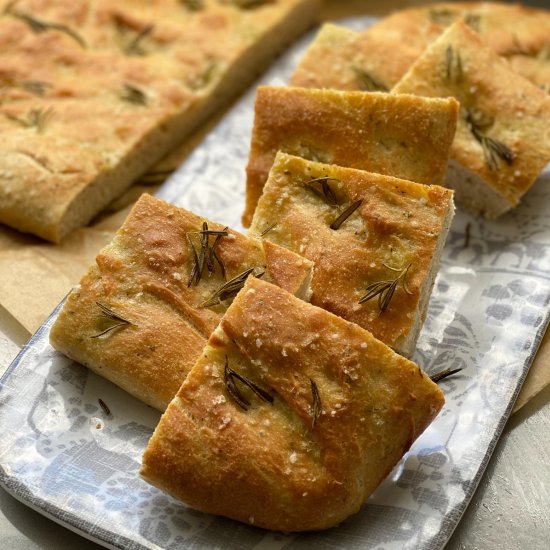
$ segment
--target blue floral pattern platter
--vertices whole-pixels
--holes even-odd
[[[108,382],[55,352],[47,342],[56,311],[17,357],[0,382],[0,483],[9,493],[50,518],[107,547],[140,550],[188,548],[293,549],[316,547],[327,549],[337,548],[434,550],[444,547],[472,496],[504,426],[548,323],[550,295],[550,219],[545,212],[550,208],[550,173],[544,172],[518,209],[492,223],[458,211],[452,226],[414,359],[430,374],[446,368],[463,368],[460,374],[440,382],[447,401],[442,412],[358,513],[336,528],[324,532],[289,535],[270,532],[192,510],[145,483],[138,475],[142,453],[160,415]],[[254,90],[250,91],[228,114],[158,193],[161,198],[238,229],[244,204],[244,173],[252,129]],[[311,34],[275,63],[262,82],[284,85],[311,38]],[[362,18],[345,23],[362,29],[373,20]]]

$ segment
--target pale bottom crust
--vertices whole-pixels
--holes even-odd
[[[455,161],[450,160],[447,169],[445,181],[445,186],[454,190],[455,192],[456,201],[467,210],[475,214],[481,215],[488,219],[494,219],[516,206],[506,198],[492,189],[485,181],[476,174]]]
[[[275,26],[265,34],[261,40],[251,45],[228,71],[224,77],[202,102],[172,118],[161,122],[157,128],[145,135],[114,169],[100,174],[69,201],[60,218],[41,224],[31,212],[7,214],[3,222],[21,231],[32,233],[49,241],[58,242],[75,229],[90,222],[94,216],[121,194],[143,173],[167,154],[187,137],[216,110],[229,101],[261,74],[269,63],[284,47],[298,36],[311,24],[319,1],[311,0],[300,4]]]
[[[426,317],[429,301],[436,276],[439,270],[440,258],[442,253],[455,211],[453,202],[451,201],[445,213],[429,270],[424,280],[420,293],[420,300],[414,318],[412,327],[406,336],[393,347],[395,351],[406,357],[411,357],[415,350],[420,331],[422,327]]]

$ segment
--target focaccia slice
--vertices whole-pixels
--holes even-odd
[[[324,24],[300,61],[290,80],[292,86],[312,88],[328,88],[342,90],[378,91],[387,92],[396,84],[420,53],[417,48],[408,46],[406,42],[399,44],[400,55],[395,55],[393,39],[382,36],[372,37],[368,30],[360,33],[331,23]],[[407,53],[408,48],[413,52]]]
[[[451,26],[428,48],[392,92],[434,97],[455,97],[461,104],[461,114],[455,139],[452,148],[446,184],[456,190],[457,200],[469,209],[490,218],[495,218],[519,203],[520,199],[531,186],[550,159],[550,97],[542,90],[513,71],[507,62],[485,46],[479,36],[460,20]]]
[[[412,354],[425,317],[430,294],[438,268],[439,260],[454,211],[452,191],[438,186],[429,186],[353,169],[317,163],[279,153],[274,164],[255,213],[249,235],[289,248],[315,262],[311,302],[367,329],[376,337],[401,354],[408,356]]]
[[[251,82],[275,54],[313,21],[319,4],[318,0],[287,0],[250,2],[210,0],[187,2],[164,0],[149,2],[99,0],[95,2],[24,0],[5,3],[0,21],[0,132],[3,140],[0,155],[0,222],[55,242],[77,227],[84,224],[131,185],[133,181],[189,135],[214,110]]]
[[[311,262],[279,246],[260,242],[148,195],[143,195],[111,243],[98,254],[96,262],[69,296],[52,329],[50,339],[55,348],[113,382],[144,402],[162,411],[173,398],[232,299],[242,286],[248,274],[268,280],[307,300],[312,266]],[[200,280],[191,275],[204,249],[206,253]],[[199,233],[207,223],[207,230],[222,233],[207,235]],[[208,237],[208,247],[203,245],[204,237]]]
[[[461,19],[473,30],[481,35],[484,43],[499,55],[512,56],[518,54],[523,55],[527,52],[531,55],[536,55],[550,44],[550,12],[517,4],[513,5],[495,2],[444,2],[400,10],[381,20],[366,31],[373,43],[386,44],[387,48],[384,56],[388,64],[402,69],[401,77],[430,44],[439,37],[446,28]],[[526,71],[524,76],[528,78],[536,75],[531,71]],[[522,66],[516,67],[521,72]]]
[[[438,184],[443,181],[450,148],[454,136],[459,104],[453,99],[437,99],[421,98],[410,95],[394,95],[382,93],[352,92],[286,87],[261,86],[257,89],[254,125],[249,160],[247,168],[246,206],[242,224],[248,227],[278,150],[312,160],[367,170],[428,184]]]
[[[293,297],[282,289],[256,279],[250,279],[222,319],[204,351],[157,426],[144,455],[141,473],[146,480],[197,509],[273,530],[298,531],[329,528],[359,510],[360,507],[439,412],[445,400],[441,391],[417,365],[398,355],[360,327]]]

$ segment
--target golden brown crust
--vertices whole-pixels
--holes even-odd
[[[480,33],[484,42],[497,53],[512,58],[515,70],[536,84],[550,86],[548,52],[550,45],[550,12],[522,6],[487,2],[481,3],[454,3],[446,2],[411,8],[395,12],[361,33],[330,24],[323,26],[315,40],[310,46],[293,75],[291,82],[295,86],[357,90],[389,89],[397,83],[428,46],[451,24],[463,18],[473,30]]]
[[[426,99],[413,96],[284,87],[261,86],[257,89],[254,126],[251,149],[247,170],[247,184],[246,207],[242,223],[248,227],[278,149],[311,160],[377,172],[429,184],[442,183],[455,130],[459,104],[454,99]]]
[[[291,531],[322,529],[335,525],[358,510],[368,496],[388,474],[403,454],[437,414],[444,402],[443,393],[415,364],[396,354],[361,328],[295,298],[275,286],[250,278],[245,287],[228,310],[184,384],[162,418],[145,452],[141,474],[150,482],[200,510],[226,516],[269,529]],[[230,367],[273,396],[273,403],[263,402],[239,384],[238,389],[251,402],[247,411],[240,408],[224,385],[224,368],[226,357]],[[312,380],[320,398],[314,408]]]
[[[479,36],[460,20],[451,26],[428,48],[394,89],[394,93],[409,93],[433,97],[454,96],[461,104],[461,114],[454,143],[451,150],[451,158],[480,179],[477,183],[469,188],[457,188],[457,200],[490,217],[495,217],[518,203],[520,198],[530,187],[550,159],[550,97],[543,91],[513,71],[507,62],[485,46]],[[481,199],[481,192],[476,187],[487,185],[495,196],[495,204]],[[504,204],[496,205],[500,198]]]
[[[423,307],[431,291],[433,267],[439,263],[436,255],[445,240],[453,210],[452,191],[436,186],[427,186],[376,174],[312,162],[279,153],[274,164],[255,213],[249,234],[259,239],[264,228],[274,226],[263,238],[303,255],[315,264],[312,282],[312,303],[367,329],[377,338],[404,355],[412,354],[423,319]],[[387,308],[381,312],[377,295],[363,304],[359,303],[368,287],[378,282],[396,279],[410,265],[397,286]],[[347,205],[362,200],[361,205],[336,231],[329,226]],[[337,196],[338,205],[331,205],[317,184],[307,183],[317,178],[330,178],[326,182]]]
[[[190,236],[200,251],[200,236],[195,233],[201,229],[204,219],[145,194],[138,202],[110,245],[99,253],[96,263],[69,297],[52,329],[51,341],[55,348],[110,380],[148,404],[162,411],[177,391],[227,307],[230,299],[208,307],[201,307],[225,282],[219,263],[214,263],[214,272],[210,277],[206,266],[200,282],[187,286],[195,259],[186,237]],[[264,253],[264,245],[229,229],[229,235],[221,238],[215,250],[225,269],[226,280],[230,280],[248,268],[255,267],[258,274],[265,269],[265,278],[283,286],[292,292],[298,292],[310,277],[312,263],[276,245],[269,245]],[[97,336],[119,322],[104,315],[97,301],[131,323]],[[220,224],[207,222],[210,230],[224,230]],[[209,241],[212,246],[216,236],[211,236]]]
[[[418,48],[402,40],[396,47],[392,35],[370,33],[369,29],[360,33],[327,22],[320,30],[316,38],[308,48],[292,76],[290,85],[302,87],[347,90],[378,91],[387,92],[398,82],[406,71],[421,53]],[[398,53],[394,52],[397,47]]]
[[[251,81],[275,52],[302,31],[312,19],[319,0],[279,0],[251,9],[241,9],[231,2],[204,0],[202,9],[190,11],[184,3],[167,0],[152,2],[89,2],[24,0],[9,4],[0,20],[0,129],[4,144],[0,153],[0,221],[23,231],[34,233],[48,240],[57,241],[75,227],[83,224],[131,184],[133,180],[182,140],[214,109]]]

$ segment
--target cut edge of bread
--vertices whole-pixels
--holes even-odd
[[[477,174],[456,161],[450,158],[445,178],[445,186],[454,190],[457,203],[470,212],[483,216],[488,219],[495,219],[508,211],[516,205],[518,201],[512,202],[496,191],[485,181]]]
[[[455,209],[452,198],[449,202],[443,218],[441,228],[433,255],[429,270],[424,280],[420,293],[420,298],[411,329],[398,345],[392,347],[396,352],[401,354],[408,358],[412,357],[415,351],[418,338],[426,317],[429,303],[436,277],[439,271],[440,264],[440,260],[455,212]]]

